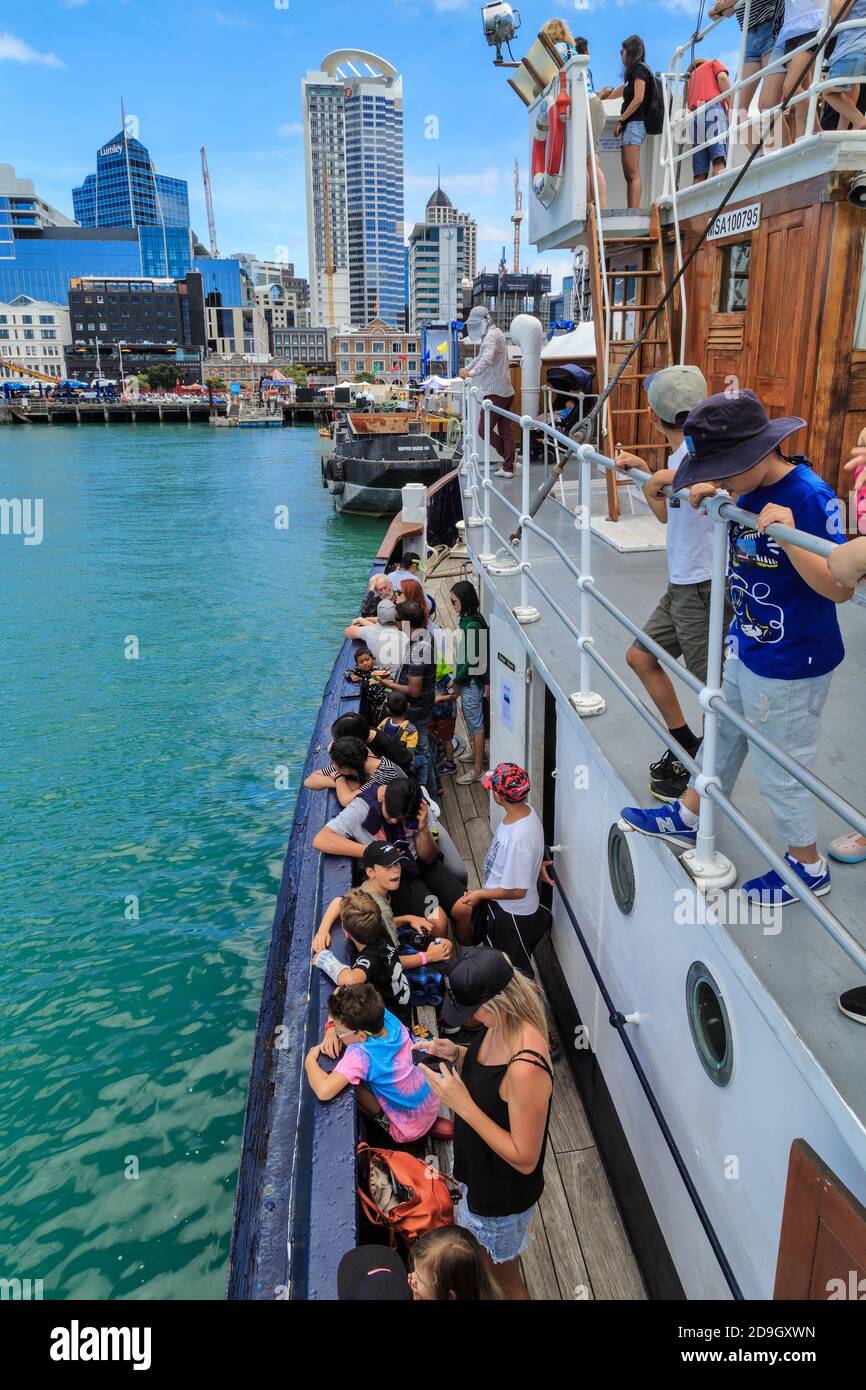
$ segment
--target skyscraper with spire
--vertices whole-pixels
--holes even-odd
[[[477,222],[467,213],[458,211],[441,187],[441,171],[437,168],[437,187],[430,199],[425,210],[425,222],[435,225],[454,225],[463,227],[463,232],[458,270],[461,288],[471,287],[477,272]]]
[[[82,185],[72,189],[74,217],[82,227],[112,227],[131,228],[149,226],[188,229],[190,222],[187,181],[158,174],[149,151],[140,141],[128,132],[126,118],[122,115],[121,130],[97,150],[96,171],[88,175]]]

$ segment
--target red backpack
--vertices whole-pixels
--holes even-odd
[[[373,1224],[388,1227],[391,1246],[395,1245],[398,1234],[409,1247],[423,1233],[454,1223],[454,1205],[460,1198],[460,1185],[450,1176],[439,1171],[430,1164],[404,1151],[376,1149],[362,1142],[358,1144],[358,1195],[365,1213]],[[374,1193],[387,1187],[391,1188],[387,1209],[383,1209]]]

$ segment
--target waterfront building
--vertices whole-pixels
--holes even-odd
[[[74,346],[123,343],[160,344],[205,347],[206,340],[203,281],[201,273],[192,272],[180,280],[161,278],[78,278],[71,281],[69,297],[70,340]]]
[[[0,380],[37,380],[28,376],[28,369],[59,380],[67,376],[63,345],[69,342],[69,313],[66,305],[38,300],[22,295],[9,302],[0,302]]]
[[[471,287],[476,277],[477,269],[477,222],[470,215],[455,208],[438,182],[437,188],[428,202],[425,212],[425,222],[435,225],[455,225],[463,228],[459,258],[459,272],[461,286]]]
[[[461,308],[460,269],[463,259],[464,226],[435,224],[426,221],[414,225],[409,233],[408,254],[409,301],[409,328],[418,333],[426,322],[449,322],[458,316]]]
[[[512,273],[501,271],[497,273],[483,272],[474,280],[472,290],[472,305],[482,305],[488,308],[497,326],[507,333],[514,317],[519,314],[528,314],[539,318],[546,335],[550,325],[550,301],[551,279],[549,274]]]
[[[157,172],[148,149],[123,129],[96,152],[96,172],[87,175],[83,184],[72,189],[74,215],[83,228],[156,226],[177,229],[188,229],[190,224],[188,186],[185,180],[168,177]]]
[[[248,357],[254,362],[267,362],[271,354],[268,327],[263,311],[254,303],[244,305],[212,303],[213,294],[206,297],[206,339],[208,351],[212,354],[225,358],[237,355]]]
[[[0,298],[11,299],[23,293],[37,299],[66,303],[71,278],[91,276],[114,277],[182,277],[193,268],[193,247],[189,229],[153,227],[121,228],[81,228],[73,226],[20,227],[13,232],[10,254],[0,260]]]
[[[321,371],[334,360],[329,349],[329,330],[324,327],[290,327],[280,330],[275,327],[273,331],[273,356],[280,364],[299,365]]]
[[[406,309],[403,192],[404,181],[402,80],[393,65],[371,53],[343,48],[326,55],[317,71],[310,71],[302,81],[302,99],[312,323],[331,327],[344,323],[366,323],[376,316],[393,328],[404,327]]]
[[[76,225],[72,220],[48,203],[37,194],[32,180],[19,178],[12,164],[0,163],[0,262],[14,258],[14,235],[16,230],[32,228],[39,229],[49,226],[72,227]]]
[[[420,339],[417,334],[394,329],[381,318],[376,318],[361,328],[342,328],[333,334],[332,351],[338,378],[353,377],[360,372],[367,372],[387,383],[406,383],[409,376],[417,376],[421,369]]]

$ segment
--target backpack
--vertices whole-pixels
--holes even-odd
[[[656,74],[651,74],[651,81],[646,92],[644,102],[644,123],[647,133],[653,135],[661,134],[664,126],[664,103],[663,92],[660,79]]]
[[[445,994],[445,986],[443,974],[431,965],[423,965],[404,973],[410,988],[410,1003],[413,1007],[422,1006],[429,1006],[439,1010],[444,1002]],[[397,932],[400,954],[424,951],[429,943],[429,933],[422,933],[409,926],[397,927]]]
[[[388,1228],[390,1244],[393,1248],[399,1235],[409,1248],[420,1235],[440,1227],[454,1224],[454,1206],[460,1195],[459,1184],[452,1178],[433,1167],[430,1161],[424,1161],[405,1151],[375,1149],[362,1142],[358,1146],[358,1195],[363,1209],[371,1223]]]

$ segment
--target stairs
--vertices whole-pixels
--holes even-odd
[[[587,233],[599,384],[612,378],[665,293],[664,250],[658,207],[650,207],[648,230],[610,230],[603,224],[600,230],[594,208],[588,208]],[[674,362],[672,305],[668,303],[628,366],[606,404],[602,424],[602,451],[612,457],[618,446],[645,459],[650,470],[660,467],[667,445],[651,424],[642,383],[654,372]],[[618,487],[630,484],[607,471],[608,520],[618,522],[620,515]],[[604,236],[604,265],[602,259],[600,234]],[[608,299],[610,307],[610,336],[608,341]]]

